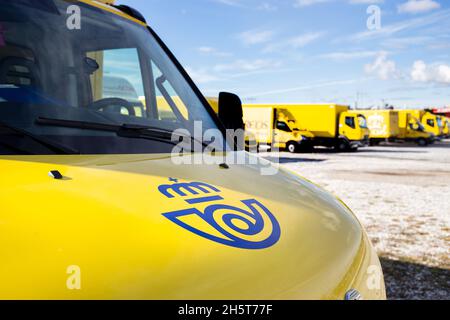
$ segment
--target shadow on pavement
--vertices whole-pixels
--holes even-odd
[[[361,148],[356,151],[338,152],[332,149],[318,148],[317,148],[312,152],[310,153],[323,154],[352,154],[375,153],[415,153],[413,154],[422,153],[427,153],[426,148],[428,147],[424,147],[424,150],[403,150],[409,146],[399,145],[400,146],[387,145],[384,147],[393,147],[398,148],[398,150],[388,149],[384,149],[382,145],[380,145],[382,146]],[[410,145],[409,148],[411,147]]]
[[[409,153],[414,154],[424,154],[428,152],[425,150],[403,150],[402,147],[400,147],[394,146],[399,149],[397,150],[387,149],[383,149],[382,146],[375,149],[367,148],[358,150],[358,151],[354,153],[400,153],[405,154]]]
[[[314,159],[302,158],[298,158],[280,157],[281,158],[273,157],[265,157],[263,158],[271,162],[283,164],[287,163],[291,163],[310,162],[320,162],[327,161],[324,159]]]
[[[384,274],[388,299],[397,300],[450,300],[450,270],[430,267],[409,262],[391,260],[386,258],[380,258]]]

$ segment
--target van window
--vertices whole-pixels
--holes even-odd
[[[427,123],[430,127],[434,127],[435,125],[435,121],[433,119],[429,119],[428,118]]]
[[[186,106],[174,88],[171,82],[166,79],[160,86],[156,85],[155,88],[154,88],[156,95],[156,111],[158,119],[166,121],[177,122],[179,118],[187,120],[189,119],[189,114],[188,110]],[[164,76],[161,71],[156,64],[152,60],[151,65],[151,72],[153,75],[153,82],[157,85],[160,80],[161,81]]]
[[[204,133],[211,128],[219,131],[217,118],[203,100],[197,95],[197,91],[147,28],[113,13],[100,9],[82,1],[76,2],[81,9],[81,29],[67,28],[67,9],[74,4],[72,0],[0,0],[0,154],[30,154],[37,155],[73,152],[81,154],[126,154],[171,153],[174,146],[168,137],[177,129],[182,129],[191,135]],[[198,132],[195,125],[200,121],[202,132]],[[50,149],[45,141],[52,141]],[[146,128],[145,136],[140,132]],[[63,150],[57,146],[64,146]]]
[[[98,65],[98,69],[92,72],[90,78],[93,98],[94,102],[104,99],[120,99],[125,100],[132,105],[132,109],[118,105],[110,104],[105,108],[104,112],[115,112],[120,114],[140,117],[144,117],[144,107],[138,96],[144,96],[144,89],[140,64],[137,49],[133,48],[125,48],[123,49],[117,49],[89,52],[87,55],[91,62]]]
[[[345,120],[345,124],[350,127],[353,128],[357,127],[355,125],[355,121],[354,117],[346,117]]]
[[[283,131],[288,132],[292,132],[292,131],[286,123],[282,121],[277,121],[276,126],[277,129]]]

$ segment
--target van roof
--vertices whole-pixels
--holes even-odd
[[[116,8],[112,6],[115,2],[115,0],[78,0],[78,1],[95,7],[100,9],[117,15],[121,17],[146,27],[147,25],[146,23],[134,18],[131,16]]]
[[[308,106],[337,106],[350,107],[349,105],[337,103],[326,103],[328,102],[320,103],[286,103],[272,102],[274,103],[268,102],[270,103],[244,103],[242,104],[251,106],[264,105],[274,105],[293,106],[299,106],[299,105],[303,106],[307,105]]]

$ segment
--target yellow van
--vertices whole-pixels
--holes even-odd
[[[398,136],[397,136],[399,140],[416,142],[419,146],[425,146],[434,142],[435,136],[431,133],[427,131],[421,121],[421,115],[420,111],[416,110],[398,110],[399,116],[399,123],[400,131]]]
[[[202,142],[200,151],[173,152],[177,138],[195,141],[196,122],[202,124],[201,134],[213,129],[224,135],[226,129],[242,128],[242,107],[237,96],[225,93],[220,96],[218,117],[174,56],[136,10],[126,6],[113,6],[94,1],[37,0],[1,1],[0,78],[0,299],[359,299],[385,299],[385,289],[379,260],[361,224],[347,206],[324,190],[293,173],[243,151],[231,152],[232,143],[223,144],[221,150],[210,151]],[[105,93],[102,83],[106,75],[126,79],[133,87],[133,94]],[[157,97],[165,99],[176,117],[169,119],[160,115]],[[225,163],[224,154],[241,153],[247,161],[243,164]],[[136,112],[135,94],[146,97],[144,112]],[[188,164],[183,162],[199,154],[213,163]],[[271,176],[259,174],[262,167],[276,169]],[[188,111],[184,115],[173,98],[178,97]]]
[[[425,131],[426,131],[432,134],[437,138],[440,138],[442,135],[442,124],[440,119],[437,115],[433,114],[432,113],[425,110],[412,110],[411,112],[416,118],[420,120],[420,121],[424,127]]]

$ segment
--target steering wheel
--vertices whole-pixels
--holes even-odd
[[[96,111],[111,109],[115,112],[120,113],[122,107],[123,108],[127,109],[129,116],[136,116],[136,113],[134,108],[132,104],[126,100],[125,99],[117,98],[106,98],[99,100],[92,103],[88,106],[88,109],[92,109]]]

